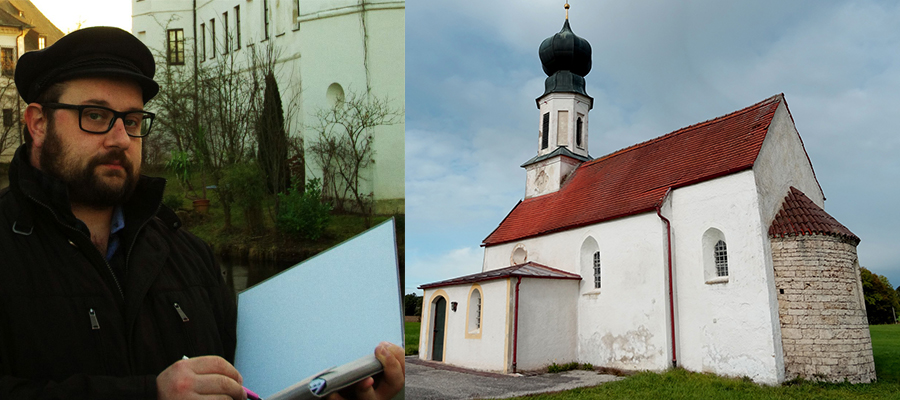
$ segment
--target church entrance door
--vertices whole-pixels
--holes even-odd
[[[432,323],[432,360],[437,361],[443,361],[443,356],[445,332],[446,302],[445,297],[438,297],[434,302],[434,317]]]

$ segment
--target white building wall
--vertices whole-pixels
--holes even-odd
[[[244,62],[253,50],[261,51],[267,46],[276,46],[280,54],[276,72],[284,105],[297,104],[292,124],[295,132],[302,132],[308,147],[316,135],[311,129],[300,129],[313,123],[315,111],[332,105],[326,94],[332,84],[340,85],[345,94],[355,92],[388,99],[392,108],[405,110],[405,52],[404,48],[405,0],[367,0],[363,8],[357,0],[300,0],[299,13],[294,10],[295,0],[269,0],[269,39],[264,36],[263,0],[197,0],[197,36],[202,39],[200,24],[204,24],[207,32],[207,55],[203,63],[213,62],[209,19],[215,19],[218,40],[216,60],[221,59],[224,30],[223,13],[228,12],[228,28],[233,38],[235,34],[234,6],[240,6],[241,49],[231,46],[237,61]],[[372,191],[377,202],[376,212],[404,212],[404,119],[401,115],[398,124],[373,129],[375,164],[362,175],[366,181],[361,184],[364,192]],[[183,28],[186,40],[186,56],[190,57],[193,40],[191,1],[179,0],[133,0],[133,33],[150,47],[165,55],[165,28],[167,20],[170,28]],[[320,170],[312,165],[312,157],[307,154],[309,164],[308,177],[321,176]]]
[[[510,266],[511,253],[518,248],[524,248],[527,253],[527,260],[565,271],[581,275],[577,305],[578,312],[576,354],[578,361],[591,363],[595,365],[629,369],[663,370],[669,366],[669,344],[667,323],[665,253],[665,227],[655,213],[647,213],[521,241],[485,247],[484,271]],[[591,257],[582,257],[582,246],[590,239],[595,241],[601,254],[602,286],[599,290],[594,289]]]
[[[678,364],[689,370],[736,376],[750,376],[754,381],[773,384],[782,381],[784,373],[780,333],[771,266],[771,259],[766,226],[762,225],[759,216],[759,201],[754,173],[750,170],[674,190],[670,195],[671,215],[666,215],[672,221],[675,278]],[[716,283],[707,283],[709,277],[704,273],[703,236],[712,227],[724,233],[727,248],[728,264],[728,280],[718,279]]]
[[[787,107],[785,102],[781,102],[776,111],[759,154],[753,168],[755,175],[760,205],[760,210],[763,227],[768,228],[779,210],[792,185],[801,191],[817,205],[824,209],[824,195],[815,177],[813,169]]]
[[[467,335],[466,317],[470,291],[473,284],[456,285],[424,290],[424,300],[419,350],[419,359],[433,360],[431,352],[432,310],[431,304],[435,292],[442,291],[448,296],[446,333],[444,363],[473,369],[500,372],[509,372],[511,360],[508,349],[511,345],[511,293],[510,282],[507,278],[477,283],[482,288],[482,326],[480,335]],[[451,310],[451,302],[457,302],[457,312]]]
[[[577,360],[576,348],[577,326],[577,306],[579,281],[573,280],[522,278],[519,290],[517,357],[517,370],[523,371],[528,370],[543,369],[551,363],[563,364]],[[514,300],[516,279],[510,279]]]

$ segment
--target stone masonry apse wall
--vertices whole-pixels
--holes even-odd
[[[838,237],[823,235],[803,235],[771,238],[772,253],[782,336],[786,379],[800,378],[840,382],[846,380],[852,383],[865,383],[874,381],[876,377],[870,336],[861,285],[855,245]]]

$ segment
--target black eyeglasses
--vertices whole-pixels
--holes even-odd
[[[49,108],[77,110],[79,115],[79,127],[86,132],[97,134],[104,134],[110,131],[113,127],[117,119],[122,119],[125,130],[128,135],[132,137],[144,137],[148,135],[151,129],[155,114],[147,111],[135,111],[119,112],[106,107],[94,105],[77,105],[58,103],[43,103],[42,106]]]

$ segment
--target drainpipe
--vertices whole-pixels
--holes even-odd
[[[517,368],[517,345],[518,327],[519,293],[519,289],[521,281],[521,277],[517,277],[517,281],[515,291],[514,322],[513,353],[512,372],[516,374]]]
[[[670,221],[661,214],[661,205],[668,196],[671,191],[671,188],[669,188],[662,200],[656,207],[657,214],[661,220],[665,222],[667,235],[667,258],[669,298],[670,308],[671,332],[670,330],[672,347],[672,366],[673,368],[677,367],[676,345],[675,326],[674,301],[672,262],[671,224]]]

